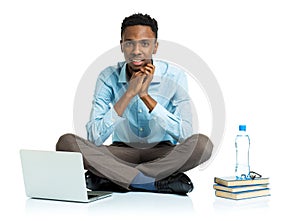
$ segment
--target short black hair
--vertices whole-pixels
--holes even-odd
[[[157,21],[153,18],[151,18],[148,14],[144,14],[139,13],[135,14],[134,14],[128,17],[125,17],[122,23],[121,30],[121,39],[126,27],[130,26],[139,25],[143,25],[151,27],[151,30],[155,33],[155,37],[157,38],[158,26]]]

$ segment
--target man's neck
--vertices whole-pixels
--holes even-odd
[[[127,63],[126,66],[126,79],[128,82],[131,78],[133,71],[131,70],[130,69]]]

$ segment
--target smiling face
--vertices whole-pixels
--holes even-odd
[[[143,25],[135,25],[133,26],[129,26],[125,29],[120,42],[121,44],[121,49],[124,54],[125,59],[127,63],[129,72],[134,72],[139,71],[141,67],[145,66],[147,63],[151,63],[152,54],[155,54],[158,46],[158,44],[155,37],[155,33],[151,29],[151,27]]]

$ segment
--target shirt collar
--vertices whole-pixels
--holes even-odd
[[[153,63],[155,67],[155,70],[153,78],[151,83],[160,83],[161,81],[161,77],[162,71],[160,66],[160,62],[156,60],[153,59]],[[126,68],[126,62],[123,62],[119,64],[122,66],[119,77],[119,81],[117,82],[122,83],[127,83]]]

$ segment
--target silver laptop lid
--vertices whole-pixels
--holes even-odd
[[[71,201],[88,202],[88,198],[85,181],[82,156],[80,153],[70,152],[49,151],[29,150],[20,150],[21,161],[26,194],[28,197],[37,198]]]

